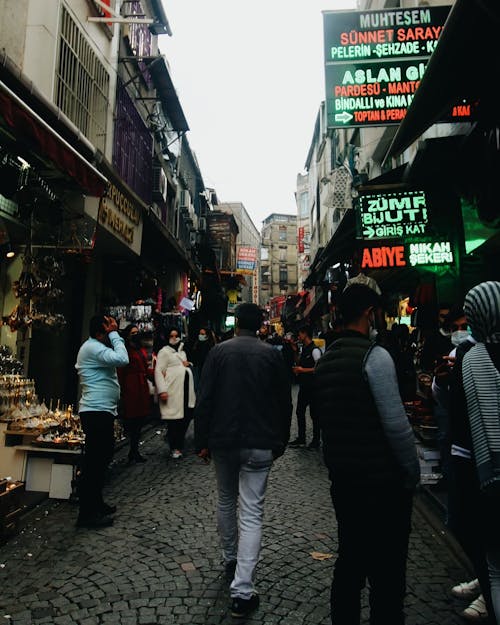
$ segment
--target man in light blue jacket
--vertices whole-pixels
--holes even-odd
[[[80,378],[81,394],[79,405],[79,414],[85,436],[85,447],[79,491],[79,514],[76,527],[96,528],[109,526],[113,523],[112,514],[116,511],[116,507],[105,504],[102,494],[106,469],[113,456],[114,446],[114,421],[117,415],[120,390],[116,368],[126,366],[129,361],[124,341],[119,334],[116,320],[99,314],[90,320],[89,332],[90,336],[82,345],[78,353],[75,367]]]

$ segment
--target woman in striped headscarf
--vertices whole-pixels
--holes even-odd
[[[499,625],[500,621],[500,282],[488,281],[480,284],[470,290],[465,297],[464,312],[476,344],[460,354],[458,347],[451,383],[450,409],[452,444],[451,450],[454,482],[450,489],[450,527],[456,534],[465,552],[474,565],[489,616],[488,623]]]

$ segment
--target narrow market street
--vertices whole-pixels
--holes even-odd
[[[78,508],[70,502],[47,501],[27,515],[22,531],[0,548],[0,619],[9,624],[94,625],[109,623],[120,625],[191,624],[217,625],[237,621],[228,614],[229,594],[223,576],[215,524],[215,484],[213,466],[202,463],[190,448],[182,461],[167,460],[163,426],[156,424],[145,433],[141,451],[148,461],[144,465],[125,466],[127,448],[117,451],[107,489],[107,498],[119,507],[112,527],[96,531],[74,528]],[[329,625],[329,592],[336,549],[336,526],[329,495],[329,484],[320,452],[304,449],[288,449],[272,470],[268,492],[261,561],[256,572],[261,599],[261,608],[245,622],[266,625]],[[408,566],[407,625],[449,625],[463,623],[458,613],[467,606],[450,595],[451,585],[471,578],[465,564],[449,542],[437,516],[428,507],[423,493],[416,500]],[[367,510],[367,521],[376,512]],[[365,593],[363,614],[367,616]]]

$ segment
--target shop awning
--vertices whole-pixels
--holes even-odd
[[[62,172],[67,174],[76,181],[81,188],[89,195],[96,196],[102,196],[108,183],[107,179],[32,109],[25,103],[4,83],[0,80],[0,116],[5,122],[17,140],[21,140],[33,150],[46,157]]]
[[[162,56],[155,59],[146,61],[149,66],[149,70],[156,88],[158,97],[161,102],[163,110],[166,116],[170,121],[174,130],[180,132],[185,132],[189,130],[189,127],[171,77],[165,58]]]
[[[498,73],[498,55],[497,42],[500,23],[500,2],[496,0],[457,0],[451,10],[437,45],[429,61],[423,77],[405,117],[399,126],[385,158],[396,157],[414,142],[431,126],[451,110],[453,106],[465,100],[470,103],[480,100],[483,107],[485,98],[496,98],[491,82]]]
[[[311,297],[309,303],[304,310],[303,315],[304,319],[310,314],[315,307],[322,299],[323,295],[323,291],[320,286],[316,286],[311,288]]]
[[[150,32],[155,35],[161,35],[165,34],[171,36],[172,36],[172,32],[161,0],[150,0],[155,14],[158,18],[155,23],[150,25],[149,28]]]

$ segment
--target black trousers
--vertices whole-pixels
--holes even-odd
[[[306,409],[309,405],[309,410],[313,426],[313,440],[318,441],[320,440],[320,432],[319,421],[315,414],[313,400],[313,388],[310,386],[300,385],[298,394],[296,411],[298,432],[298,438],[305,442],[306,438]]]
[[[450,484],[448,500],[448,516],[447,525],[457,539],[464,552],[472,563],[475,574],[478,579],[485,601],[489,616],[483,623],[490,625],[496,625],[491,594],[491,586],[488,568],[487,555],[488,548],[491,544],[498,545],[498,535],[500,524],[500,504],[496,498],[488,498],[481,494],[475,465],[473,461],[459,456],[451,456],[451,465]]]
[[[114,422],[115,416],[108,412],[94,411],[80,412],[80,418],[85,437],[85,442],[82,466],[82,471],[78,489],[80,513],[80,518],[86,518],[98,515],[104,503],[102,493],[107,469],[112,459],[114,451]]]
[[[413,492],[402,489],[387,488],[355,489],[336,492],[332,485],[331,493],[338,525],[338,556],[335,564],[331,595],[331,613],[332,625],[360,625],[360,594],[368,579],[369,585],[370,625],[403,625],[405,621],[404,602],[406,591],[406,567],[413,498]]]
[[[124,418],[123,423],[124,431],[129,439],[129,458],[135,457],[139,452],[139,447],[140,437],[143,425],[145,422],[145,417],[132,417],[130,418]]]
[[[187,371],[184,382],[184,417],[181,419],[172,419],[166,420],[167,429],[166,438],[168,444],[171,451],[176,450],[183,451],[186,433],[193,415],[194,410],[188,407],[189,389],[189,380]]]
[[[171,419],[166,421],[167,429],[166,438],[171,452],[175,449],[182,451],[184,447],[185,436],[190,420],[186,415],[183,419]]]

